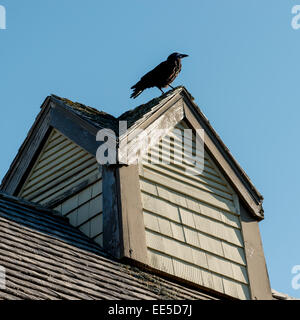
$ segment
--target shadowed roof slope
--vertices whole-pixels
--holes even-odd
[[[118,262],[102,251],[100,247],[74,227],[68,224],[68,220],[58,215],[53,211],[40,206],[0,192],[0,266],[4,267],[6,272],[6,288],[0,291],[0,299],[108,299],[112,300],[121,299],[215,299],[197,290],[190,289],[123,263]]]

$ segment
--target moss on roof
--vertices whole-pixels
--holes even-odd
[[[115,131],[118,127],[118,121],[127,121],[128,128],[130,127],[147,113],[149,112],[162,101],[169,97],[173,96],[178,90],[183,88],[181,85],[165,93],[160,96],[153,99],[147,103],[140,105],[133,109],[127,111],[122,114],[117,118],[105,112],[77,102],[74,102],[66,98],[62,98],[53,94],[52,97],[62,102],[63,104],[76,113],[93,123],[94,125],[103,127],[103,125],[107,126]]]
[[[103,111],[99,111],[99,110],[83,104],[82,103],[74,102],[66,98],[62,98],[58,96],[54,95],[51,96],[59,100],[60,100],[69,106],[78,111],[94,116],[102,116],[109,117],[115,119],[116,119],[115,117]]]
[[[161,102],[170,97],[174,95],[178,91],[184,87],[180,86],[179,86],[163,94],[162,95],[151,100],[145,104],[140,105],[133,109],[129,110],[122,114],[118,117],[118,120],[127,120],[128,124],[128,127],[131,127],[132,125],[155,107],[159,105],[160,103]]]
[[[65,107],[66,107],[70,110],[86,120],[96,127],[106,128],[110,128],[116,132],[117,128],[117,120],[114,116],[102,111],[96,109],[77,102],[74,102],[66,98],[62,98],[58,96],[54,95],[51,96],[51,97],[63,103]]]

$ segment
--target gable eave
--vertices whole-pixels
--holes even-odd
[[[50,101],[51,97],[49,95],[44,101],[41,106],[41,110],[38,114],[25,139],[19,149],[15,157],[3,179],[1,183],[0,190],[7,192],[9,194],[14,195],[15,190],[17,185],[21,181],[14,181],[14,184],[12,181],[21,169],[23,162],[25,156],[35,139],[33,138],[37,137],[37,133],[40,128],[40,134],[46,135],[49,128],[50,106]],[[42,140],[37,138],[36,145],[34,149],[37,149]],[[28,163],[25,166],[27,167]]]
[[[234,157],[230,151],[216,131],[212,126],[207,118],[202,112],[199,107],[195,104],[192,97],[187,91],[184,87],[182,91],[182,92],[194,107],[196,111],[199,115],[204,121],[206,123],[207,127],[211,133],[212,136],[214,136],[220,145],[220,149],[223,149],[224,153],[228,156],[233,163],[232,166],[236,167],[236,169],[243,177],[247,182],[252,190],[256,193],[257,197],[259,200],[263,200],[263,196],[261,194],[253,184],[250,178],[249,177],[238,162]]]
[[[185,87],[178,87],[161,96],[162,98],[158,100],[158,103],[151,108],[131,126],[127,133],[120,138],[120,140],[128,138],[130,134],[134,138],[134,132],[140,129],[145,129],[152,125],[160,116],[165,115],[172,106],[181,100],[183,103],[190,111],[210,139],[220,154],[223,161],[232,170],[224,170],[224,166],[219,160],[214,157],[213,151],[208,148],[209,151],[217,163],[222,172],[232,185],[244,201],[252,214],[257,220],[262,220],[264,217],[262,204],[263,200],[263,196],[259,192],[253,184],[250,179],[231,153],[225,144],[197,105],[195,104],[194,99]],[[184,118],[188,117],[186,110],[184,112]],[[196,129],[192,122],[191,124]]]
[[[0,190],[8,193],[8,194],[16,196],[22,184],[29,173],[31,168],[48,137],[52,129],[56,129],[89,153],[95,156],[98,146],[96,139],[96,134],[99,129],[78,115],[74,113],[62,103],[52,96],[48,96],[41,106],[41,110],[38,114],[26,137],[3,179],[1,183]]]
[[[234,157],[227,146],[225,144],[216,131],[212,126],[209,121],[199,108],[195,103],[193,98],[184,87],[181,93],[184,99],[187,103],[190,108],[194,113],[196,117],[214,143],[215,145],[234,172],[238,178],[245,187],[250,195],[253,199],[256,204],[255,212],[253,212],[256,218],[260,220],[264,218],[264,211],[262,205],[263,201],[263,197],[254,185],[246,173],[238,162]],[[250,201],[246,201],[247,203]]]

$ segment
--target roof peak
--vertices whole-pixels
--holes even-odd
[[[114,116],[102,110],[97,109],[93,107],[91,107],[79,102],[73,101],[67,98],[61,97],[57,95],[53,94],[50,95],[50,97],[60,101],[64,103],[68,106],[76,110],[81,111],[88,113],[92,115],[96,115],[94,114],[105,116],[109,116],[117,120],[122,119],[124,119],[126,115],[136,110],[141,107],[143,107],[147,105],[154,105],[161,101],[162,100],[176,92],[177,93],[178,93],[184,89],[187,94],[188,92],[188,94],[193,101],[194,99],[184,86],[178,86],[173,89],[170,90],[159,96],[154,98],[147,102],[139,105],[130,110],[128,110],[124,112],[117,117]]]
[[[63,98],[54,94],[50,96],[55,102],[59,102],[61,103],[70,110],[75,113],[89,121],[101,127],[105,126],[106,127],[113,129],[116,133],[118,129],[118,121],[128,121],[128,127],[130,127],[138,120],[143,117],[146,113],[166,99],[173,97],[175,94],[179,93],[183,90],[188,94],[191,99],[193,98],[184,86],[178,86],[157,97],[152,99],[144,104],[139,105],[132,109],[124,112],[120,115],[116,117],[106,112],[83,104],[78,102],[75,102],[67,98]]]

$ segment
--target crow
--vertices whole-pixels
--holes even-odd
[[[131,98],[135,98],[141,94],[145,89],[153,87],[157,87],[164,94],[162,88],[169,86],[173,89],[174,88],[170,85],[174,80],[177,76],[181,70],[181,59],[188,56],[188,55],[175,52],[175,53],[170,54],[166,61],[163,62],[142,77],[135,85],[130,88],[133,89],[133,93],[131,94]]]

